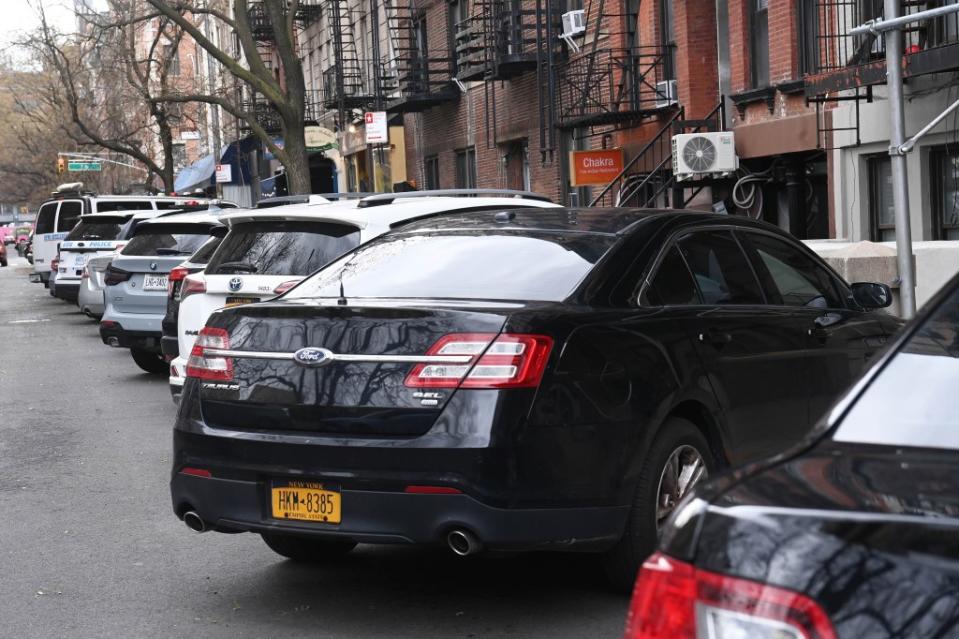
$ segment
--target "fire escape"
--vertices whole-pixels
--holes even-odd
[[[262,2],[251,2],[248,15],[252,34],[260,59],[274,77],[278,77],[279,69],[274,68],[274,50],[276,38],[273,25]],[[256,122],[269,134],[282,134],[282,120],[274,105],[264,96],[254,91],[249,86],[239,86],[237,90],[237,101],[243,110],[251,114]],[[295,25],[298,29],[319,18],[321,6],[319,0],[301,0],[295,19]],[[304,107],[304,123],[315,124],[321,115],[322,99],[319,91],[307,91]],[[240,128],[249,134],[251,127],[244,121],[240,121]]]
[[[816,105],[820,147],[831,148],[836,145],[835,133],[844,131],[859,144],[859,106],[862,101],[872,101],[873,87],[886,82],[885,48],[883,37],[875,34],[853,35],[849,33],[853,28],[883,16],[883,0],[813,0],[812,7],[814,14],[802,16],[809,32],[807,39],[809,52],[806,60],[805,91],[807,100]],[[924,75],[959,70],[959,15],[953,13],[903,29],[903,76],[905,80]],[[952,3],[948,0],[900,0],[899,15],[906,15]],[[855,104],[852,123],[835,122],[828,112],[839,102],[851,101]]]
[[[381,77],[380,60],[361,57],[357,43],[357,36],[362,37],[355,23],[350,0],[326,0],[334,54],[334,64],[323,72],[324,107],[337,110],[337,123],[342,129],[352,118],[351,114],[354,109],[365,111],[375,106],[380,98],[377,89],[378,82]]]
[[[384,0],[385,22],[388,36],[387,45],[392,51],[392,56],[387,55],[379,68],[381,89],[386,97],[386,110],[392,113],[406,113],[421,112],[441,104],[458,99],[459,91],[453,82],[451,57],[445,47],[440,51],[431,51],[427,39],[428,34],[425,14],[418,11],[409,0]]]

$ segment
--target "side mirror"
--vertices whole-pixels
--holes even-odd
[[[863,307],[869,309],[888,308],[892,303],[892,293],[890,289],[887,285],[879,283],[861,282],[861,283],[852,283],[851,288],[854,300]]]

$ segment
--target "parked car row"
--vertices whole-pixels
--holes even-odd
[[[530,193],[471,191],[371,195],[355,199],[314,198],[251,210],[159,214],[138,224],[120,252],[86,261],[87,280],[103,284],[102,339],[108,344],[129,349],[140,368],[166,376],[178,406],[170,492],[174,513],[196,532],[257,532],[276,553],[297,561],[320,562],[349,552],[357,543],[445,545],[460,556],[492,551],[562,550],[595,553],[615,587],[635,590],[627,637],[866,636],[908,613],[895,589],[910,582],[927,602],[950,601],[948,553],[929,550],[944,570],[922,581],[915,572],[925,560],[887,556],[905,542],[913,554],[951,531],[947,476],[951,455],[919,450],[940,445],[952,412],[922,407],[951,380],[959,294],[943,294],[923,321],[902,332],[901,321],[882,310],[893,301],[888,286],[846,282],[801,243],[777,228],[745,218],[684,211],[562,208]],[[930,384],[908,401],[889,404],[896,391],[919,379]],[[867,585],[848,582],[847,570],[869,572],[884,564]],[[917,613],[909,628],[953,627]],[[920,469],[910,485],[902,476],[903,466]]]

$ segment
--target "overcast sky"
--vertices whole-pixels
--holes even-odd
[[[72,30],[75,24],[73,16],[73,0],[0,0],[2,15],[0,22],[0,46],[15,57],[19,57],[15,48],[11,49],[13,43],[22,33],[31,31],[39,26],[38,7],[42,5],[49,22],[62,32],[67,32]]]

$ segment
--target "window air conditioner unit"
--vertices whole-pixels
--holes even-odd
[[[734,132],[705,132],[699,133],[674,135],[672,139],[672,153],[673,173],[678,181],[700,177],[725,177],[738,170],[739,164],[735,149]]]
[[[677,84],[675,79],[672,80],[660,81],[656,83],[656,99],[655,104],[656,108],[665,108],[678,103]]]
[[[563,30],[561,37],[565,39],[585,33],[586,27],[585,10],[580,9],[567,12],[562,15],[562,24]]]

